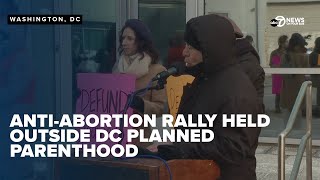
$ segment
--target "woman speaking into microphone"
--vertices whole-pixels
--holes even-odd
[[[183,52],[184,60],[187,67],[186,72],[196,77],[193,82],[184,87],[183,94],[178,112],[186,117],[191,113],[193,122],[200,121],[196,117],[200,114],[217,114],[213,127],[208,128],[214,132],[214,139],[210,142],[176,142],[171,145],[159,145],[155,154],[167,160],[176,159],[203,159],[216,161],[221,170],[221,179],[226,180],[252,180],[256,179],[256,175],[255,170],[256,166],[255,151],[257,147],[260,131],[260,127],[223,127],[224,116],[230,117],[233,114],[251,114],[253,118],[253,122],[257,123],[257,114],[262,111],[255,88],[245,73],[238,64],[235,55],[235,35],[231,23],[223,17],[213,14],[194,18],[187,22],[185,34],[185,40],[187,44]],[[150,152],[140,148],[139,154],[151,154],[153,150],[149,147]],[[205,129],[202,127],[196,127],[182,127],[181,130],[200,129]]]

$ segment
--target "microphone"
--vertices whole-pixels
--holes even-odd
[[[167,71],[163,71],[157,74],[152,80],[153,81],[162,80],[160,79],[164,80],[168,78],[169,76],[174,75],[179,75],[184,73],[185,69],[186,68],[185,63],[176,63],[172,65]]]

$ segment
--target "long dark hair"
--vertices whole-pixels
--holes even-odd
[[[305,40],[302,35],[298,33],[293,33],[295,34],[292,34],[291,38],[290,38],[287,50],[289,52],[296,52],[296,47],[299,47],[301,51],[306,51],[305,45],[307,45],[306,41]]]
[[[319,37],[317,38],[316,38],[315,42],[315,46],[313,52],[315,52],[319,54],[320,54],[320,37]]]
[[[288,40],[288,36],[286,35],[282,35],[278,38],[278,42],[279,48],[280,49],[283,44]]]
[[[123,51],[122,44],[122,35],[125,29],[128,28],[132,29],[133,30],[136,37],[135,40],[136,45],[137,43],[138,49],[137,48],[138,52],[139,53],[143,55],[141,59],[144,58],[143,52],[144,53],[148,54],[151,58],[152,59],[151,63],[154,64],[158,63],[159,59],[159,55],[153,44],[150,33],[149,31],[148,33],[148,29],[141,21],[137,20],[128,20],[122,29],[119,37],[119,46],[118,50],[121,55]],[[130,23],[127,22],[131,21],[130,22]]]

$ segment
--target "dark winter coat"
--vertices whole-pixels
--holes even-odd
[[[258,94],[259,102],[261,104],[263,112],[264,112],[264,105],[263,101],[264,95],[264,89],[265,73],[263,69],[260,65],[260,58],[258,54],[252,45],[245,39],[240,39],[236,40],[236,55],[238,60],[241,67],[248,76],[251,81],[253,84]]]
[[[191,19],[187,24],[186,33],[193,33],[201,48],[204,62],[199,68],[201,72],[197,74],[193,83],[185,86],[181,102],[178,113],[186,115],[190,113],[194,115],[193,121],[197,121],[197,114],[219,114],[214,122],[214,126],[211,130],[215,133],[215,137],[213,141],[208,143],[192,143],[184,142],[171,145],[158,146],[158,152],[160,156],[166,159],[207,159],[214,160],[221,167],[221,179],[228,180],[251,180],[256,179],[255,169],[256,165],[255,153],[258,143],[258,137],[260,133],[260,128],[222,128],[222,114],[253,114],[254,118],[257,113],[261,111],[258,101],[258,96],[255,88],[234,57],[235,38],[232,26],[225,18],[214,15],[208,15]]]

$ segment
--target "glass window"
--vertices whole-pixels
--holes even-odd
[[[158,50],[160,54],[160,60],[163,65],[167,66],[174,62],[183,60],[182,55],[182,51],[184,47],[184,43],[183,36],[185,27],[186,17],[186,0],[168,0],[164,1],[146,0],[139,0],[139,18],[147,24],[151,30],[153,35],[153,39]]]
[[[306,29],[301,29],[301,35],[298,39],[299,44],[294,45],[294,43],[288,45],[293,33],[294,33],[293,28],[288,26],[289,27],[283,28],[285,31],[274,33],[275,36],[266,36],[268,46],[266,46],[266,61],[271,68],[265,68],[266,73],[265,88],[265,103],[268,115],[271,117],[271,122],[270,126],[263,129],[260,137],[277,137],[281,131],[285,129],[294,104],[300,89],[303,82],[309,80],[313,81],[312,104],[313,111],[312,130],[312,138],[317,140],[320,138],[320,134],[317,130],[320,124],[316,122],[320,119],[319,113],[320,111],[319,104],[320,100],[317,85],[318,87],[319,75],[308,75],[308,73],[320,72],[316,69],[317,65],[313,66],[310,62],[311,58],[310,53],[315,43],[310,42],[312,38],[311,37],[316,38],[315,33],[310,33],[313,35],[303,35],[305,30]],[[306,110],[305,100],[302,104],[297,116],[297,120],[294,126],[294,130],[289,134],[288,138],[300,139],[305,134],[306,128],[306,120],[305,116]],[[267,31],[268,32],[274,31],[274,28],[269,25]],[[274,6],[267,6],[271,10]],[[286,70],[280,68],[290,68]],[[297,41],[297,37],[295,39],[293,42]],[[286,72],[285,74],[279,73],[282,72]],[[309,43],[306,46],[305,42]],[[309,67],[313,67],[310,70]]]
[[[81,0],[77,0],[72,2],[73,14],[82,14],[84,22],[80,25],[72,25],[72,50],[73,72],[73,107],[77,98],[76,98],[78,94],[76,86],[76,73],[109,73],[112,71],[112,67],[116,60],[116,19],[117,21],[116,12],[116,0],[111,0],[107,1],[103,0],[95,0],[91,1]]]

